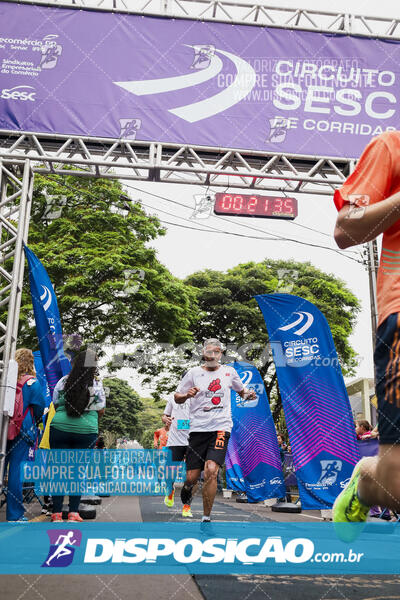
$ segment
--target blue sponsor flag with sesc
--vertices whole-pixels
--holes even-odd
[[[58,380],[69,372],[71,368],[70,363],[63,350],[63,339],[61,322],[55,293],[47,272],[39,259],[28,247],[24,246],[25,253],[28,262],[30,287],[37,334],[42,362],[51,396]]]
[[[42,388],[43,395],[45,398],[45,406],[48,407],[51,402],[51,396],[50,391],[44,369],[41,354],[39,350],[33,352],[34,358],[34,364],[36,373],[36,377],[40,384]]]
[[[286,494],[278,443],[267,395],[261,375],[253,365],[245,362],[235,362],[231,364],[238,373],[245,387],[255,391],[258,397],[254,400],[246,401],[232,389],[231,396],[231,401],[233,425],[226,458],[226,480],[229,488],[245,492],[249,502],[257,502],[269,498],[279,498]]]
[[[335,499],[348,482],[355,464],[360,458],[349,400],[332,336],[327,320],[317,307],[305,299],[289,294],[268,294],[255,296],[264,317],[268,332],[279,384],[302,506],[305,509],[320,509],[331,508]]]

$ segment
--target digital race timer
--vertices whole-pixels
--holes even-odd
[[[218,215],[241,216],[250,216],[270,218],[293,219],[298,215],[297,199],[293,198],[268,196],[220,193],[216,193],[215,198],[214,213]]]

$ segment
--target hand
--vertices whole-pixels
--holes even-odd
[[[162,415],[161,419],[164,424],[164,425],[169,426],[172,424],[172,420],[173,420],[170,416],[166,415]]]
[[[193,387],[189,389],[186,395],[188,399],[189,398],[192,398],[201,390],[197,387]]]
[[[252,400],[256,399],[257,396],[255,391],[254,390],[250,390],[246,389],[245,388],[243,396],[244,400]]]

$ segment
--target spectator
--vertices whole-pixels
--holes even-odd
[[[16,437],[8,441],[7,446],[5,469],[8,464],[7,504],[6,517],[8,521],[28,521],[24,514],[25,510],[23,504],[23,488],[20,473],[20,467],[23,462],[28,460],[29,448],[36,445],[38,434],[37,423],[42,417],[45,406],[45,400],[40,383],[35,377],[34,359],[32,351],[24,347],[16,351],[15,359],[18,364],[18,381],[17,386],[22,387],[22,423]],[[9,429],[9,435],[12,426],[18,426],[15,420],[14,425],[10,422]]]
[[[287,446],[284,441],[281,433],[277,433],[277,439],[282,462],[284,458],[284,452],[288,451],[287,450]]]
[[[157,449],[161,450],[163,448],[167,445],[168,439],[169,425],[167,424],[162,427],[154,432],[154,448]]]
[[[366,420],[358,420],[355,424],[355,429],[357,437],[357,439],[363,440],[366,439],[370,439],[373,437],[372,432],[372,428],[368,421]]]
[[[56,411],[50,426],[50,449],[79,449],[94,448],[98,437],[99,427],[98,423],[99,419],[104,413],[106,401],[104,390],[99,380],[95,377],[97,369],[96,365],[97,359],[95,354],[91,349],[78,354],[74,359],[71,372],[58,381],[53,393],[53,401]],[[78,511],[81,496],[69,496],[69,506],[68,521],[82,521]],[[62,512],[63,496],[53,496],[53,512],[51,520],[56,523],[62,521]]]
[[[288,452],[288,447],[284,441],[283,436],[281,433],[277,433],[277,439],[280,453],[280,457],[283,471],[285,467],[285,453]],[[287,491],[287,493],[285,497],[278,498],[278,502],[291,502],[292,500],[291,495],[289,491]]]

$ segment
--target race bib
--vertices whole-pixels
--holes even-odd
[[[190,428],[190,420],[188,419],[178,419],[177,422],[177,429],[180,430],[189,430]]]

